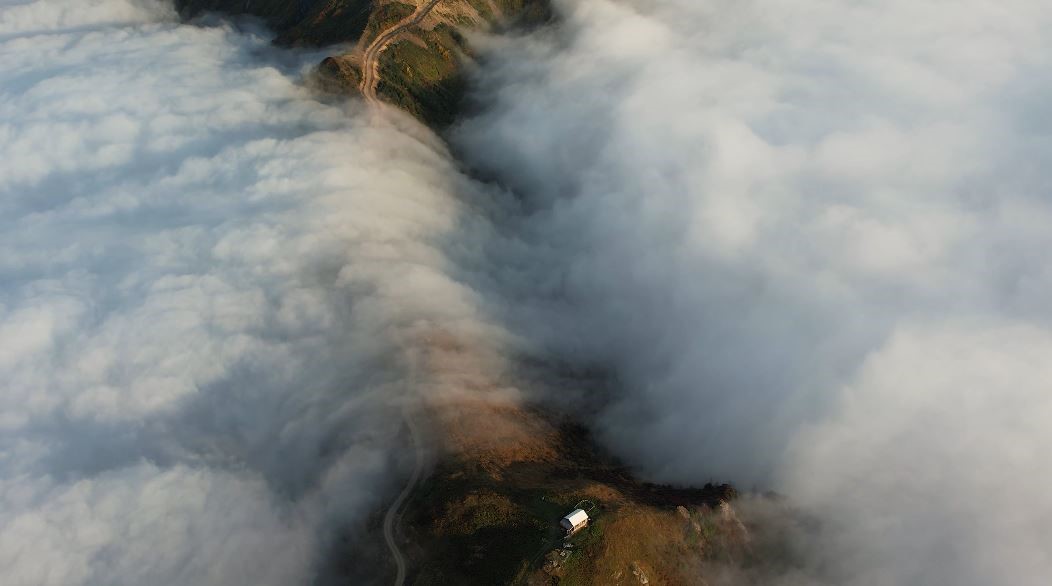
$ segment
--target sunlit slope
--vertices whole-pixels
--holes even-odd
[[[472,51],[464,37],[467,31],[492,31],[542,22],[550,18],[549,0],[440,0],[419,22],[407,27],[388,43],[379,55],[380,81],[376,91],[380,99],[399,107],[433,127],[451,123],[465,91],[464,62],[471,59]],[[302,0],[298,2],[267,0],[248,2],[237,0],[174,0],[184,17],[193,17],[209,11],[256,16],[277,32],[276,43],[287,46],[322,46],[346,44],[349,48],[336,52],[321,63],[319,79],[324,88],[339,93],[357,93],[361,88],[366,50],[376,38],[427,6],[424,0],[401,1],[365,0]]]

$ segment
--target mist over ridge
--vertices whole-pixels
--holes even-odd
[[[322,103],[302,86],[303,79],[320,58],[316,53],[277,51],[257,28],[211,22],[202,27],[179,24],[167,3],[112,0],[89,3],[44,0],[0,7],[0,340],[0,582],[7,584],[297,584],[319,580],[333,541],[361,532],[366,515],[381,506],[408,464],[401,411],[425,391],[439,394],[456,374],[453,366],[426,364],[428,339],[437,331],[466,345],[480,339],[495,354],[506,338],[468,282],[490,228],[486,215],[501,202],[461,175],[438,138],[407,117],[370,115],[359,102]]]
[[[875,584],[1040,584],[1052,573],[1052,553],[1046,538],[1052,511],[1044,456],[1052,446],[1050,290],[1049,110],[1042,102],[1052,88],[1048,75],[1050,11],[1038,2],[967,2],[950,7],[928,2],[715,2],[560,1],[564,25],[538,34],[493,40],[477,81],[482,112],[459,126],[453,140],[468,161],[509,182],[524,198],[523,236],[541,259],[541,298],[570,299],[570,304],[533,304],[521,326],[553,354],[608,368],[619,377],[619,389],[595,422],[605,442],[650,478],[689,485],[724,478],[744,487],[778,490],[820,524],[818,532],[794,535],[814,565],[801,575],[730,577],[731,581]]]
[[[576,415],[645,479],[687,486],[729,480],[745,491],[774,489],[785,500],[743,499],[739,513],[793,555],[793,562],[707,568],[709,584],[1044,584],[1052,573],[1052,474],[1044,463],[1052,447],[1052,284],[1050,70],[1052,10],[1035,1],[892,2],[555,0],[559,20],[542,30],[473,37],[471,109],[442,139],[404,116],[313,94],[302,83],[324,53],[276,49],[258,23],[210,18],[188,26],[161,0],[20,0],[0,7],[0,462],[0,582],[16,584],[322,584],[333,544],[350,538],[397,493],[410,465],[402,410],[477,401],[474,433],[500,435],[506,405],[600,406]],[[610,377],[591,401],[554,372],[563,367]],[[508,436],[527,445],[538,428],[527,426]],[[386,577],[386,568],[362,566],[363,580]]]

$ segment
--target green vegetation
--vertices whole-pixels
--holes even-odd
[[[458,0],[445,0],[445,16],[453,19],[457,26],[442,23],[431,30],[417,26],[406,32],[422,43],[403,40],[389,47],[380,57],[381,80],[376,89],[382,99],[399,107],[433,127],[444,127],[454,120],[466,90],[466,80],[460,59],[469,49],[458,29],[469,30],[488,24],[499,28],[536,25],[551,19],[550,0]],[[322,46],[340,43],[357,42],[360,51],[383,32],[414,13],[418,5],[405,2],[379,2],[372,0],[314,0],[306,2],[279,0],[174,0],[183,17],[191,17],[205,11],[215,11],[233,14],[250,14],[261,18],[279,34],[274,43],[285,46]],[[329,57],[320,64],[320,88],[335,93],[351,93],[357,91],[361,81],[360,65],[348,54]]]
[[[355,41],[362,35],[373,11],[372,0],[316,0],[308,3],[288,0],[254,0],[250,3],[243,0],[175,0],[176,7],[184,17],[191,17],[205,11],[215,11],[230,14],[250,14],[261,18],[279,35],[274,43],[284,46],[324,46],[332,44]]]
[[[714,530],[719,530],[718,503],[733,492],[728,486],[709,486],[702,489],[681,489],[637,483],[623,468],[595,448],[586,430],[567,424],[550,436],[549,452],[514,452],[515,458],[503,461],[496,470],[470,457],[456,458],[442,462],[411,498],[402,523],[408,540],[416,549],[410,584],[492,585],[497,584],[539,585],[597,584],[596,576],[610,577],[620,572],[628,585],[635,565],[655,583],[678,583],[688,563],[695,563],[709,548],[691,523],[709,514]],[[559,519],[580,505],[589,510],[590,523],[567,540]],[[691,512],[685,515],[676,508],[679,504]]]
[[[389,46],[380,59],[381,82],[378,87],[378,94],[385,100],[400,107],[416,117],[433,126],[445,126],[452,122],[456,115],[466,88],[466,82],[459,61],[458,53],[467,51],[462,35],[449,25],[439,25],[435,30],[423,32],[419,35],[425,46],[411,40],[404,40]]]
[[[570,540],[574,547],[562,564],[562,574],[559,580],[559,586],[586,586],[595,584],[594,560],[604,540],[604,528],[605,522],[601,519],[595,519],[588,527],[581,530]]]
[[[402,40],[389,46],[380,57],[380,80],[376,92],[384,100],[401,108],[432,127],[444,127],[454,121],[466,91],[466,80],[461,61],[462,55],[470,55],[470,49],[458,28],[471,29],[481,25],[464,13],[454,16],[458,27],[442,24],[429,31],[419,27],[409,31],[414,38]],[[551,15],[548,0],[494,0],[502,16],[511,20],[505,24],[538,23],[547,20]],[[414,6],[393,2],[375,10],[363,34],[363,45],[374,39],[377,35],[413,13]],[[488,0],[462,0],[484,19],[495,25],[497,19]]]
[[[321,90],[334,94],[347,94],[357,91],[362,81],[362,71],[357,63],[341,56],[325,58],[319,66],[315,80]]]
[[[442,584],[505,584],[511,581],[525,559],[529,559],[541,544],[548,539],[551,525],[535,514],[554,514],[559,505],[546,501],[543,494],[533,491],[517,491],[511,486],[496,482],[486,474],[472,474],[447,466],[435,472],[415,494],[407,514],[407,525],[423,530],[415,538],[427,551],[426,571],[421,571],[412,583],[419,585]]]
[[[374,9],[370,15],[361,37],[363,47],[374,40],[379,34],[395,25],[399,22],[412,15],[416,9],[414,5],[398,2],[391,2],[393,3],[384,4]]]
[[[550,2],[543,0],[494,0],[494,2],[506,17],[511,19],[510,24],[517,26],[534,26],[551,20],[553,16]]]
[[[369,0],[315,0],[309,9],[297,9],[298,20],[281,33],[275,43],[287,46],[322,46],[356,40],[362,36],[373,12],[373,3]],[[297,2],[285,2],[294,5],[303,5]]]

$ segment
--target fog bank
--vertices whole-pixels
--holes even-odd
[[[727,570],[724,581],[799,584],[1042,584],[1052,572],[1052,475],[1044,464],[1052,447],[1052,307],[1049,102],[1052,11],[1037,2],[880,3],[564,0],[560,25],[527,36],[483,39],[476,99],[482,110],[453,131],[455,147],[470,163],[513,189],[520,202],[463,177],[435,137],[406,119],[370,116],[357,102],[322,104],[298,84],[319,55],[275,51],[254,28],[181,26],[166,5],[144,0],[34,0],[0,6],[0,375],[0,568],[13,584],[298,584],[316,579],[331,541],[381,504],[408,464],[401,412],[421,395],[498,387],[507,360],[516,353],[612,374],[616,384],[591,423],[601,440],[650,479],[689,485],[714,480],[781,492],[806,524],[766,503],[744,512],[802,551],[793,571]]]
[[[714,479],[785,493],[795,506],[818,521],[806,578],[782,578],[843,584],[1040,584],[1052,574],[1052,501],[1045,455],[1052,449],[1050,374],[1052,359],[1052,267],[1045,253],[1052,242],[1049,103],[1052,11],[1041,2],[758,2],[589,0],[559,3],[565,21],[556,30],[489,42],[476,98],[483,111],[457,129],[456,143],[470,161],[521,192],[528,214],[521,231],[540,270],[531,280],[541,301],[522,306],[519,323],[552,354],[610,370],[619,378],[619,390],[594,423],[605,442],[651,479],[692,485]]]
[[[402,410],[426,380],[432,390],[446,380],[420,367],[428,332],[441,331],[465,341],[482,338],[497,353],[503,333],[487,320],[480,295],[466,285],[489,227],[478,189],[458,174],[437,138],[410,121],[369,116],[358,102],[322,105],[299,85],[319,55],[275,52],[265,36],[224,26],[182,26],[161,2],[40,0],[0,6],[0,374],[0,566],[5,584],[302,584],[316,579],[332,538],[360,527],[365,514],[383,504],[414,457],[402,437]],[[387,568],[364,568],[374,578]]]

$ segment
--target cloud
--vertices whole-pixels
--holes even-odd
[[[1052,348],[1049,247],[1048,11],[1034,2],[883,3],[562,1],[560,26],[524,37],[478,40],[486,54],[476,74],[482,111],[453,131],[454,148],[473,166],[513,188],[519,200],[464,178],[436,138],[407,120],[370,118],[357,104],[322,104],[296,84],[318,54],[279,52],[253,32],[179,26],[168,7],[151,2],[38,0],[0,7],[0,457],[0,565],[14,584],[289,584],[316,578],[335,535],[360,525],[405,465],[400,410],[422,395],[497,385],[518,352],[613,373],[617,386],[593,423],[603,441],[652,479],[687,484],[721,480],[784,492],[792,506],[760,502],[742,512],[791,545],[800,562],[728,572],[726,580],[789,584],[1036,583],[1052,572],[1046,539],[1052,512],[1041,456],[1049,452],[1047,369]]]
[[[0,543],[6,579],[15,584],[52,584],[101,583],[124,584],[161,583],[230,583],[251,579],[264,583],[290,583],[304,580],[313,546],[307,520],[272,505],[268,488],[258,481],[219,471],[196,470],[180,466],[164,469],[143,463],[114,473],[106,473],[69,484],[52,485],[39,481],[26,480],[6,483],[4,507],[18,512],[6,520]]]
[[[606,368],[618,377],[619,390],[595,421],[605,442],[653,479],[690,484],[715,479],[782,491],[818,522],[810,579],[844,584],[1038,583],[1052,572],[1052,552],[1040,535],[1052,525],[1038,456],[1052,448],[1052,435],[1037,424],[1052,406],[1044,364],[1052,358],[1049,262],[1048,122],[1047,30],[1052,16],[1039,2],[928,2],[832,3],[797,0],[779,3],[590,0],[559,3],[565,20],[558,29],[512,39],[491,39],[478,78],[481,112],[457,128],[454,142],[470,162],[518,190],[527,214],[519,228],[537,268],[534,304],[523,304],[517,322],[552,355]]]
[[[901,326],[879,350],[870,355],[839,399],[833,418],[801,434],[789,474],[793,492],[809,509],[822,511],[831,521],[823,546],[838,576],[859,583],[985,583],[1009,580],[1017,584],[1039,584],[1047,574],[1049,559],[1044,537],[1052,519],[1052,506],[1043,489],[1052,479],[1041,464],[1049,442],[1046,422],[1052,411],[1048,388],[1052,337],[1046,329],[1020,324],[970,321]]]
[[[291,584],[317,578],[334,537],[360,529],[365,513],[377,509],[411,459],[403,438],[401,410],[423,389],[440,390],[458,375],[419,365],[429,331],[479,341],[497,355],[504,335],[488,316],[484,297],[468,285],[482,260],[480,243],[492,233],[481,188],[461,176],[438,140],[408,120],[368,117],[360,104],[321,104],[298,84],[319,55],[276,51],[264,37],[223,26],[180,26],[156,3],[115,0],[88,3],[43,0],[0,7],[0,329],[0,564],[8,584]]]
[[[162,0],[10,0],[0,10],[0,37],[25,37],[92,27],[139,24],[172,19],[175,15],[174,10]]]

